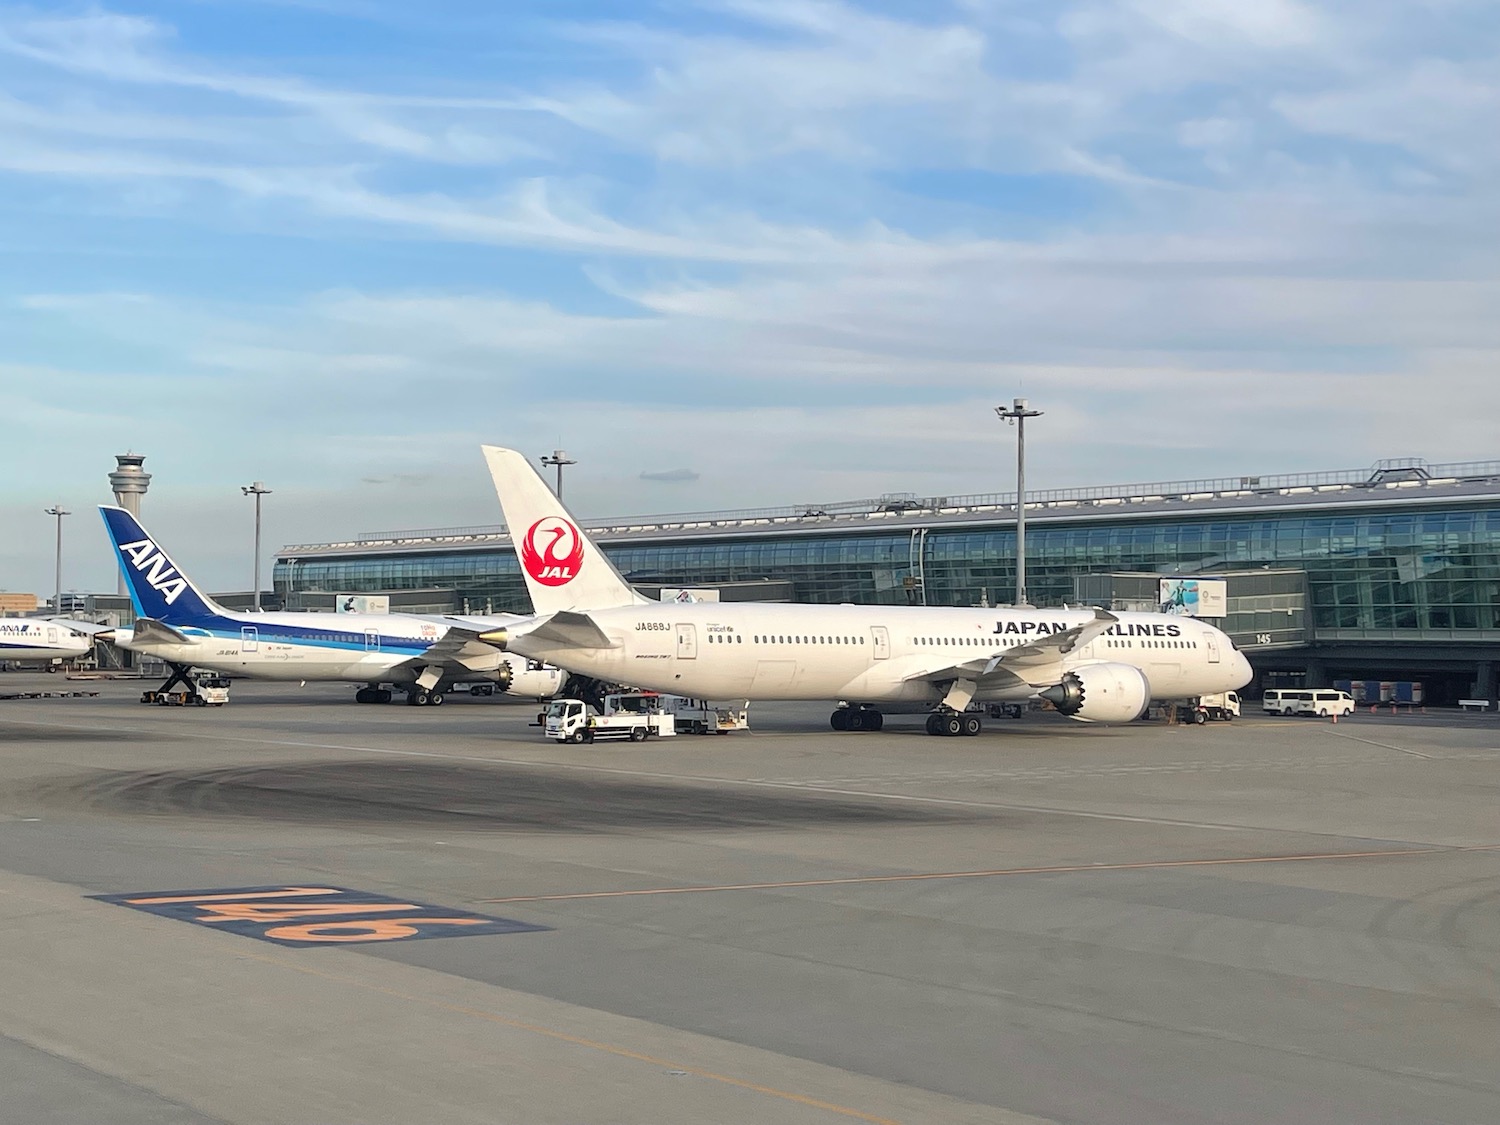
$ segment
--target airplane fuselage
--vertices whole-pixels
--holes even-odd
[[[0,661],[31,661],[76,658],[89,652],[92,646],[92,638],[57,622],[22,619],[0,619]]]
[[[137,638],[130,630],[117,630],[117,644],[168,661],[236,675],[279,681],[337,681],[405,684],[414,682],[422,669],[420,659],[447,631],[438,623],[380,615],[285,613],[223,615],[173,626],[189,640],[185,643]],[[474,669],[476,679],[499,668],[502,654],[495,652],[493,662]]]
[[[508,648],[586,675],[643,688],[711,699],[818,700],[843,699],[874,703],[935,703],[947,690],[927,671],[997,658],[1017,676],[1010,683],[983,685],[974,698],[983,701],[1016,701],[1033,697],[1037,687],[1056,682],[1056,661],[1029,680],[1026,662],[1007,663],[1006,654],[1095,619],[1093,610],[1031,610],[754,603],[649,604],[590,611],[588,616],[607,635],[611,647],[579,647],[527,634],[520,625]],[[1063,657],[1064,668],[1097,663],[1125,664],[1141,670],[1155,699],[1187,698],[1239,688],[1252,677],[1248,663],[1222,632],[1198,620],[1161,614],[1121,613],[1108,631]]]

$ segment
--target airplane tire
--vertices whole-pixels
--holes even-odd
[[[391,690],[387,689],[380,689],[377,693],[376,702],[384,704],[390,703],[393,698],[393,694]]]
[[[417,706],[426,705],[429,701],[428,694],[424,691],[415,689],[407,693],[407,701],[408,705]]]
[[[1207,714],[1202,710],[1196,710],[1194,713],[1194,722],[1198,725],[1204,725],[1207,721]]]
[[[857,732],[865,729],[865,716],[860,710],[851,708],[847,712],[845,721],[847,730]]]
[[[941,724],[942,716],[935,712],[928,716],[926,723],[926,732],[930,735],[941,735],[943,732]]]
[[[949,736],[957,736],[963,733],[963,721],[961,717],[957,715],[950,715],[944,717],[942,721],[942,734]]]
[[[867,729],[873,731],[879,731],[883,729],[883,714],[877,711],[872,710],[868,710],[863,713],[864,717],[864,724]]]
[[[427,702],[434,707],[440,705],[444,702],[445,698],[443,693],[439,691],[434,691],[429,694]]]
[[[979,734],[982,728],[982,723],[980,717],[976,715],[966,715],[963,719],[963,734],[966,736],[975,736]]]
[[[841,708],[834,711],[830,718],[830,726],[835,731],[847,731],[849,728],[849,716],[848,709]]]

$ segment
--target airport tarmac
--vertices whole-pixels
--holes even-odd
[[[1478,715],[1359,716],[1339,722],[1257,716],[1199,727],[1087,727],[1050,715],[989,722],[980,738],[932,739],[908,716],[878,734],[833,734],[823,705],[755,705],[751,734],[573,747],[542,740],[530,706],[456,696],[442,709],[353,705],[351,687],[239,684],[223,710],[141,707],[138,684],[115,682],[90,699],[0,700],[0,1120],[33,1122],[1008,1123],[1497,1122],[1500,1101],[1500,718]],[[61,686],[54,677],[0,675],[0,692]]]

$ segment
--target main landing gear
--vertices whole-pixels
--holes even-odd
[[[439,690],[428,691],[416,686],[408,690],[406,701],[408,705],[421,706],[440,706],[445,700],[445,694]]]
[[[355,700],[358,704],[390,703],[394,694],[388,689],[382,688],[378,685],[370,685],[356,691]]]
[[[979,734],[982,728],[982,722],[979,715],[971,713],[959,713],[951,711],[939,710],[930,714],[926,722],[926,732],[930,735],[953,736],[974,736]]]
[[[836,731],[880,731],[883,726],[883,715],[873,707],[865,706],[842,706],[833,712],[830,719],[831,728]]]

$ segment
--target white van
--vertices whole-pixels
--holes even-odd
[[[1316,715],[1322,717],[1349,715],[1355,710],[1355,701],[1351,695],[1342,691],[1320,689],[1309,692],[1298,693],[1302,698],[1311,695],[1311,699],[1299,698],[1294,713],[1301,715]]]
[[[1306,695],[1310,697],[1311,693],[1297,690],[1266,690],[1262,697],[1262,711],[1267,714],[1295,714],[1297,705],[1301,701],[1295,697]]]
[[[1268,714],[1295,715],[1314,715],[1322,717],[1349,715],[1356,707],[1353,697],[1346,692],[1323,689],[1266,690],[1262,700],[1262,711]]]

